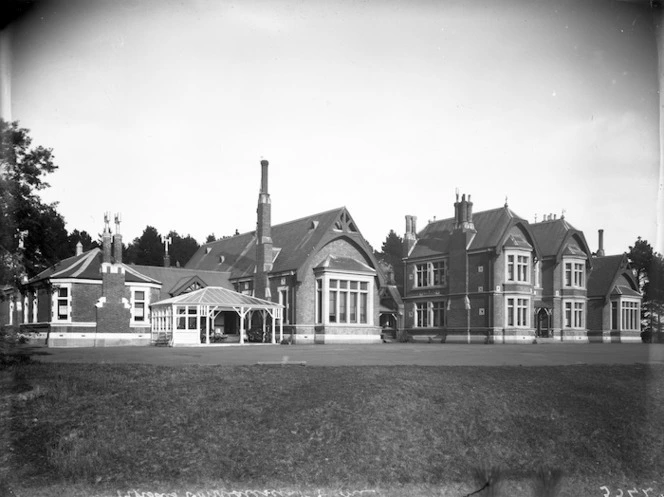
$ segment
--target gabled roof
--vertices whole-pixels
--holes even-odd
[[[583,232],[575,228],[566,221],[564,217],[560,217],[562,218],[530,224],[531,230],[536,239],[541,251],[542,257],[554,257],[558,260],[564,255],[584,256],[589,259],[591,253],[584,236]],[[569,242],[574,238],[581,247],[581,251],[569,245]]]
[[[472,219],[476,232],[470,243],[468,251],[496,248],[499,250],[507,242],[532,247],[526,240],[508,242],[510,237],[509,230],[519,223],[526,231],[530,230],[528,222],[516,214],[507,207],[472,213]],[[455,222],[455,218],[449,218],[430,223],[418,233],[418,239],[409,256],[413,258],[426,257],[448,253],[451,237]]]
[[[627,254],[593,257],[593,262],[592,269],[588,278],[587,287],[587,294],[588,298],[597,297],[605,298],[612,294],[619,294],[636,296],[640,296],[639,292],[635,290],[637,288],[635,279],[629,267]],[[623,282],[627,284],[620,284]]]
[[[101,280],[102,249],[95,248],[79,255],[65,259],[46,269],[28,281],[29,284],[47,280],[64,279]],[[125,281],[129,283],[148,283],[159,284],[160,282],[140,272],[128,265],[122,264],[125,269]]]
[[[376,274],[376,270],[365,264],[352,258],[344,257],[340,257],[329,255],[313,270],[325,269],[326,270],[355,273],[361,273]]]
[[[275,257],[273,261],[272,273],[299,271],[312,254],[316,253],[320,247],[335,237],[344,236],[352,240],[365,250],[370,258],[374,255],[360,233],[345,206],[288,222],[272,226],[271,233]],[[252,231],[205,244],[199,249],[185,266],[188,269],[216,271],[228,271],[231,279],[254,277],[256,262],[256,231]]]
[[[225,288],[217,287],[207,287],[154,303],[150,307],[169,305],[207,305],[231,309],[238,307],[247,307],[263,309],[279,307],[283,307],[283,305],[236,292]]]
[[[196,270],[184,268],[151,266],[133,265],[129,267],[134,268],[141,273],[161,282],[160,298],[165,299],[179,294],[188,287],[195,282],[199,282],[200,286],[206,287],[211,286],[232,289],[233,287],[229,281],[229,272]]]

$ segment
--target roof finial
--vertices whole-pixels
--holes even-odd
[[[508,208],[508,196],[505,196],[505,202],[504,207],[507,208]]]
[[[561,219],[565,219],[566,209],[563,208],[562,210]]]
[[[535,213],[534,220],[535,223],[537,223],[537,213]]]

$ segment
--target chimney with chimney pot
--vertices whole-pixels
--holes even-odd
[[[82,254],[83,252],[83,248],[82,244],[79,239],[76,245],[76,256],[78,256]]]
[[[402,251],[402,256],[407,257],[415,244],[417,240],[416,228],[416,224],[417,216],[407,215],[405,216],[406,224],[406,230],[403,238]]]
[[[118,264],[122,263],[122,248],[123,250],[122,241],[122,236],[120,233],[120,227],[121,217],[119,213],[116,213],[114,218],[115,222],[115,233],[113,237],[113,243],[115,263]]]
[[[457,200],[455,203],[455,223],[454,230],[471,231],[475,230],[472,220],[472,205],[470,194],[466,200],[466,194],[462,194],[461,201],[458,200],[458,192],[457,195]]]
[[[597,256],[601,257],[605,256],[605,253],[603,245],[603,240],[604,230],[599,228],[598,233],[598,247]]]
[[[104,213],[104,230],[102,234],[102,262],[111,264],[112,252],[112,237],[110,229],[110,213]]]

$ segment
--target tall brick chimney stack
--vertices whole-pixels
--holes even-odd
[[[604,230],[599,228],[598,233],[598,247],[597,256],[601,257],[605,256],[605,253],[603,245],[603,240]]]
[[[122,242],[122,236],[120,233],[120,227],[121,217],[119,213],[116,213],[114,217],[115,223],[115,232],[113,236],[113,247],[115,263],[118,264],[122,263],[122,251],[123,247]]]
[[[102,234],[102,262],[111,264],[112,252],[112,237],[110,229],[110,213],[104,213],[104,230]]]
[[[131,316],[129,291],[125,286],[125,269],[122,263],[122,237],[120,233],[120,214],[115,215],[116,234],[112,237],[110,230],[110,213],[104,213],[105,226],[102,238],[103,251],[102,262],[100,269],[102,278],[101,296],[95,305],[97,309],[97,333],[126,333],[130,331],[130,320]],[[113,258],[112,247],[115,253]]]
[[[407,257],[417,240],[417,231],[416,226],[417,216],[407,215],[405,216],[406,224],[406,229],[403,240],[403,257]]]
[[[269,162],[266,160],[261,160],[261,188],[259,194],[257,212],[256,245],[256,268],[254,282],[254,296],[258,298],[269,299],[271,296],[269,285],[269,273],[273,268],[272,260],[273,244],[271,236],[271,203],[270,196],[268,192],[268,168]]]
[[[472,218],[472,205],[470,194],[466,200],[466,194],[463,194],[460,201],[458,192],[457,191],[455,205],[455,224],[454,229],[464,231],[475,230]]]

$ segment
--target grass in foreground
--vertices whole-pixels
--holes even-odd
[[[144,365],[96,365],[26,364],[4,372],[13,375],[12,410],[9,420],[11,449],[9,483],[16,489],[31,489],[30,496],[51,485],[89,488],[181,488],[216,483],[216,488],[419,488],[421,495],[438,495],[442,487],[459,496],[474,490],[473,469],[483,465],[499,465],[506,480],[523,483],[542,466],[561,469],[566,476],[593,489],[593,495],[601,495],[600,482],[615,487],[652,483],[664,473],[663,391],[664,368],[641,366],[502,367],[341,367],[335,368],[275,367],[159,367]],[[400,495],[385,491],[379,495]]]

